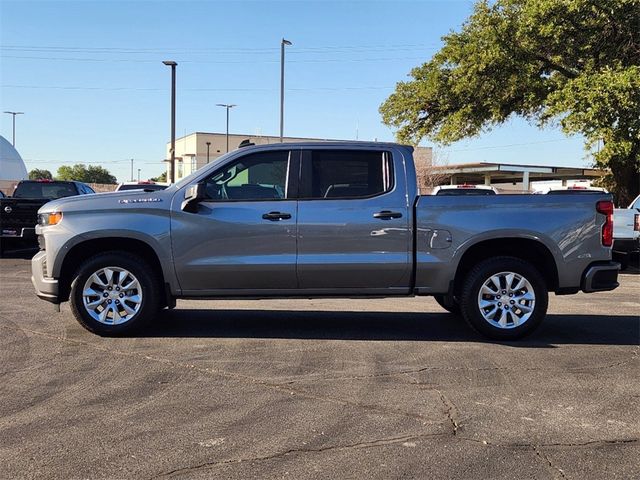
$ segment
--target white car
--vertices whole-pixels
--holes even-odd
[[[614,242],[613,246],[614,260],[619,261],[624,269],[628,266],[631,255],[640,252],[640,195],[631,202],[628,208],[620,208],[614,210]]]
[[[435,187],[431,194],[440,196],[445,195],[495,195],[499,192],[493,187],[486,185],[459,184],[457,185],[444,185]]]
[[[545,187],[541,189],[534,190],[532,193],[535,194],[593,194],[610,193],[605,189],[600,187],[584,186],[579,186],[575,185],[573,186],[557,186]]]

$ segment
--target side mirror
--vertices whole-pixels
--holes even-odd
[[[184,210],[188,209],[190,205],[194,205],[198,202],[206,197],[204,181],[196,184],[193,184],[186,188],[184,197],[184,201],[182,202],[181,209]]]

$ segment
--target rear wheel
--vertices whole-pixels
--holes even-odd
[[[529,263],[514,257],[495,257],[482,262],[472,269],[465,281],[461,298],[461,310],[465,319],[476,330],[487,337],[498,340],[510,340],[520,338],[529,334],[539,326],[546,314],[548,303],[548,294],[545,282],[539,271]]]
[[[99,335],[114,336],[130,333],[140,328],[150,321],[159,309],[159,283],[153,276],[153,269],[138,257],[125,252],[107,252],[93,257],[83,263],[78,270],[72,283],[70,299],[72,312],[81,325],[88,330]]]
[[[460,305],[452,296],[448,295],[434,295],[434,298],[439,305],[444,309],[451,313],[456,314],[460,314]]]

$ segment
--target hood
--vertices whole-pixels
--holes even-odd
[[[62,212],[92,210],[101,210],[99,209],[111,210],[115,208],[125,208],[133,206],[152,205],[159,206],[164,205],[169,206],[171,198],[176,191],[172,189],[169,191],[165,190],[161,190],[150,192],[132,190],[117,192],[110,192],[66,197],[50,201],[40,208],[39,213],[52,212]]]

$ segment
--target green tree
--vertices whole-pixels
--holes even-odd
[[[156,177],[149,179],[154,182],[166,183],[167,175],[166,171]]]
[[[45,179],[52,180],[52,175],[50,171],[45,169],[34,169],[29,172],[29,179],[32,180]]]
[[[100,166],[87,166],[83,164],[76,164],[72,166],[62,166],[58,168],[56,179],[59,180],[73,180],[88,183],[109,184],[113,184],[117,183],[117,179],[107,170]]]
[[[637,195],[640,188],[640,0],[485,0],[476,3],[473,13],[458,32],[453,32],[443,37],[444,46],[430,61],[411,70],[411,81],[397,83],[395,92],[379,107],[384,123],[398,129],[397,136],[400,141],[416,143],[425,137],[439,143],[446,144],[482,133],[516,114],[540,126],[559,125],[566,134],[581,133],[586,139],[586,149],[593,156],[596,167],[610,170],[611,187],[619,204],[624,204]]]

